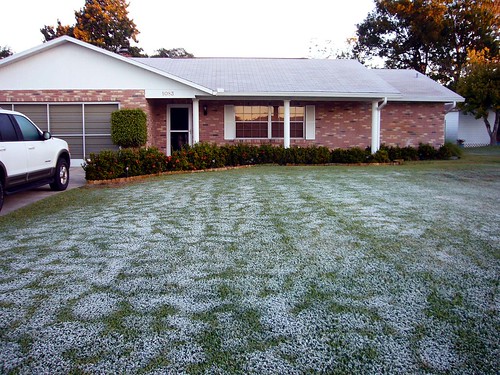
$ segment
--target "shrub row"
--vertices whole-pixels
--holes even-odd
[[[448,143],[438,149],[428,145],[421,144],[418,148],[408,147],[403,148],[382,146],[378,152],[371,154],[370,149],[355,148],[330,150],[323,146],[293,147],[286,149],[281,146],[266,145],[256,146],[243,143],[219,146],[207,143],[199,143],[191,147],[186,147],[179,151],[174,152],[172,156],[167,156],[156,148],[123,149],[118,151],[103,151],[97,154],[91,153],[83,166],[87,180],[102,180],[158,173],[169,171],[198,170],[234,166],[264,164],[314,164],[347,163],[353,164],[366,163],[384,163],[399,160],[425,160],[444,159],[461,156],[461,150],[458,146]]]

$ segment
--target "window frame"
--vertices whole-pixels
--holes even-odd
[[[273,134],[276,127],[281,125],[284,130],[284,119],[280,122],[280,109],[281,107],[284,114],[284,105],[235,105],[234,108],[235,134],[235,139],[253,139],[257,140],[266,139],[284,139],[284,134],[279,129],[277,137]],[[295,105],[297,106],[290,106],[290,114],[296,113],[296,107],[297,108],[301,108],[302,121],[290,120],[290,139],[305,139],[306,129],[306,106]],[[267,122],[267,135],[264,137],[246,136],[241,136],[242,128],[238,129],[239,125],[263,124]],[[245,120],[245,115],[249,114],[250,118],[253,113],[251,109],[245,112],[245,108],[252,108],[254,107],[267,107],[267,121],[263,121],[262,119],[250,120]],[[298,133],[297,127],[301,130],[301,136],[291,136]],[[255,131],[258,132],[262,131],[262,129]],[[292,125],[296,128],[292,130]],[[251,132],[253,130],[246,130]],[[238,111],[241,109],[242,112]],[[238,119],[239,117],[243,119]]]

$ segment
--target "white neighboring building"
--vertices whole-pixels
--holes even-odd
[[[490,138],[485,125],[483,119],[475,119],[473,115],[463,113],[457,110],[446,113],[445,120],[446,127],[445,134],[445,140],[448,142],[457,143],[457,140],[464,140],[464,147],[472,147],[485,146],[490,144]],[[490,111],[489,120],[492,127],[495,119],[495,112]]]

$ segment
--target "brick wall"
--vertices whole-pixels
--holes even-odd
[[[339,148],[359,147],[364,148],[371,145],[371,129],[372,119],[371,102],[347,102],[315,102],[316,132],[316,139],[309,141],[302,139],[291,139],[291,145],[305,146],[314,144],[328,147],[332,149]],[[416,146],[420,143],[429,143],[437,147],[444,143],[444,107],[442,103],[389,103],[382,109],[381,118],[381,144],[405,146],[409,145]],[[282,101],[247,101],[243,102],[227,101],[206,101],[200,100],[200,141],[219,144],[219,145],[243,142],[254,144],[268,144],[283,145],[283,139],[246,139],[224,140],[224,104],[239,105],[283,105]],[[149,121],[150,133],[150,143],[165,151],[167,131],[166,126],[166,112],[167,104],[193,104],[190,100],[165,101],[159,100],[149,101],[151,109]],[[290,105],[310,105],[312,102],[296,102],[292,101]],[[203,114],[203,108],[206,104],[207,114]]]
[[[291,145],[303,146],[312,145],[322,145],[331,148],[344,148],[356,146],[365,147],[371,144],[371,103],[357,102],[320,102],[315,104],[316,126],[316,139],[311,141],[303,139],[291,139]],[[224,140],[224,104],[243,105],[283,105],[283,102],[230,102],[200,101],[200,141],[222,144],[245,142],[255,144],[270,144],[283,145],[283,139],[272,139]],[[310,102],[292,102],[291,105],[310,105]],[[207,115],[203,115],[202,109],[203,105],[207,105]]]
[[[419,143],[428,143],[436,147],[444,144],[445,136],[445,115],[443,103],[389,103],[382,109],[381,116],[381,143],[388,145],[405,147],[406,146],[418,146]]]
[[[0,102],[65,102],[120,102],[122,108],[141,108],[147,111],[148,104],[145,98],[144,90],[39,90],[35,91],[21,90],[2,90],[0,93]]]
[[[119,102],[122,108],[142,108],[148,114],[148,145],[155,146],[166,153],[166,141],[167,133],[166,120],[168,104],[193,104],[190,99],[168,101],[159,99],[145,100],[144,90],[60,90],[18,91],[2,90],[0,94],[0,102],[41,102],[45,103],[62,102]],[[305,146],[313,144],[332,148],[366,147],[371,145],[371,102],[319,102],[315,103],[316,129],[316,139],[311,141],[303,139],[291,139],[291,145]],[[420,143],[429,143],[437,147],[444,143],[444,107],[442,103],[388,103],[381,111],[381,143],[389,145],[416,146]],[[283,144],[283,139],[224,140],[224,104],[243,105],[283,105],[283,101],[206,101],[200,100],[200,141],[221,144],[244,142],[255,144]],[[292,101],[291,105],[309,105],[314,103]],[[202,112],[205,105],[207,106],[207,116]]]

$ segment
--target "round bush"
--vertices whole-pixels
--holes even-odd
[[[111,135],[113,143],[124,148],[131,147],[140,147],[145,145],[147,141],[147,117],[145,112],[140,109],[124,109],[113,112],[111,115]]]

